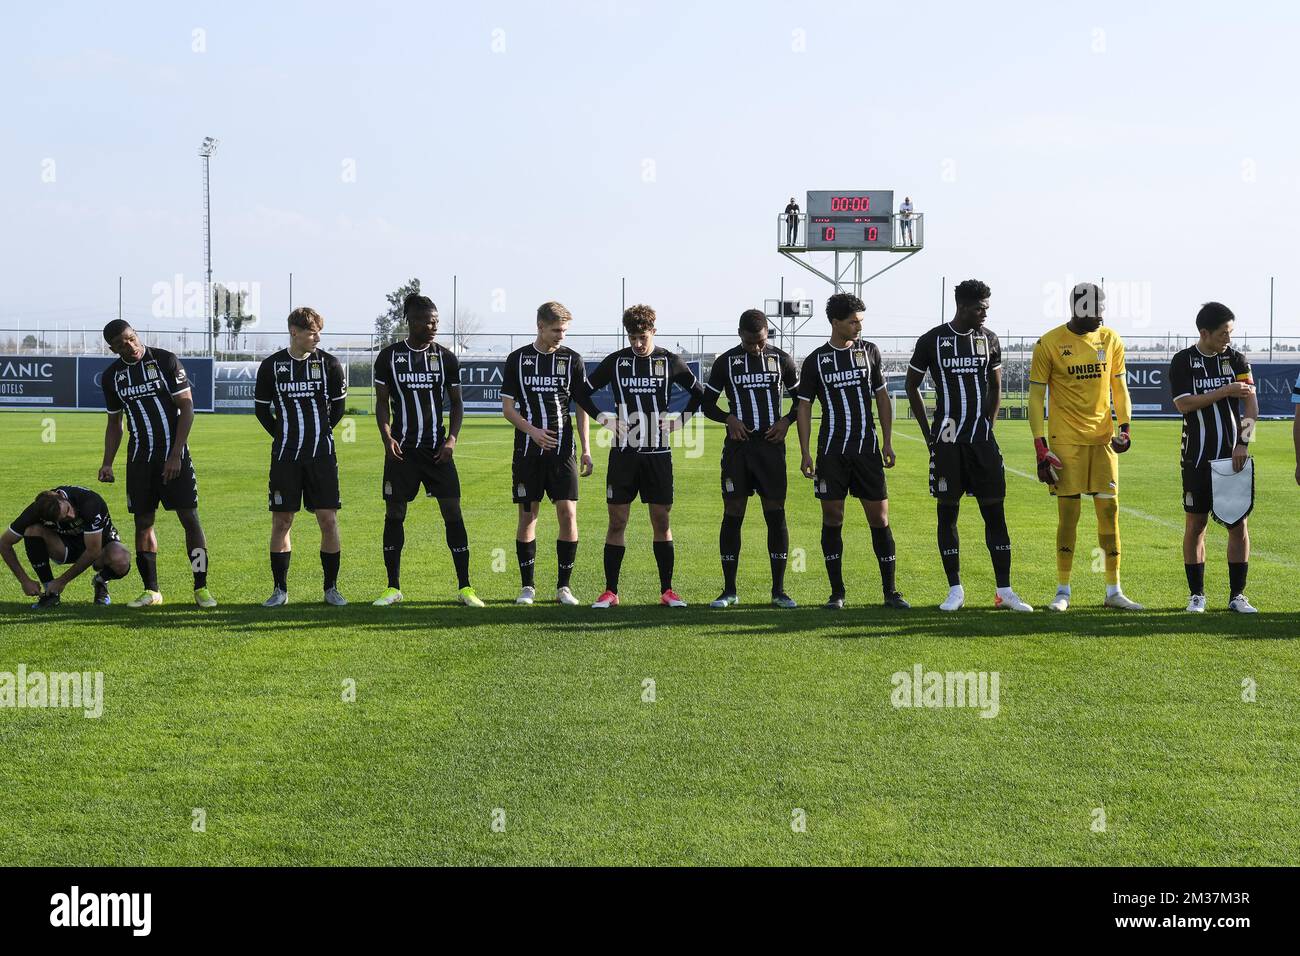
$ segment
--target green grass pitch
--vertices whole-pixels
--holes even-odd
[[[677,584],[690,609],[660,608],[645,509],[634,505],[620,609],[515,607],[514,510],[509,500],[510,429],[500,420],[468,419],[458,451],[476,587],[490,606],[478,612],[451,604],[455,580],[434,504],[419,498],[408,517],[403,606],[369,607],[382,587],[380,449],[371,419],[356,419],[355,443],[342,443],[342,590],[354,604],[339,610],[319,603],[318,534],[309,514],[298,517],[289,607],[267,611],[266,439],[251,416],[201,416],[192,437],[217,610],[194,608],[178,522],[159,512],[161,608],[130,611],[138,575],[113,585],[114,607],[92,607],[88,576],[71,585],[58,612],[37,618],[7,572],[0,583],[0,671],[103,671],[105,704],[98,720],[70,710],[0,708],[0,864],[53,864],[1295,864],[1300,858],[1300,676],[1295,639],[1300,596],[1300,528],[1288,423],[1261,425],[1249,595],[1262,612],[1252,619],[1228,614],[1223,530],[1211,524],[1207,581],[1211,613],[1185,615],[1176,422],[1137,422],[1134,450],[1121,459],[1123,584],[1148,613],[1101,611],[1103,580],[1088,556],[1096,528],[1085,502],[1072,610],[1063,616],[992,611],[993,582],[977,508],[968,503],[960,520],[969,608],[952,617],[934,609],[947,591],[938,560],[923,448],[910,421],[899,422],[898,465],[889,477],[900,586],[915,610],[885,612],[863,515],[852,508],[845,533],[850,610],[835,616],[818,608],[828,592],[819,547],[820,518],[790,435],[792,568],[787,589],[805,607],[787,612],[768,608],[765,533],[755,502],[745,528],[740,607],[718,613],[703,606],[718,593],[718,428],[708,424],[699,457],[675,451]],[[94,486],[104,423],[96,414],[55,414],[52,436],[39,414],[5,413],[0,420],[0,514],[11,521],[37,491],[62,482]],[[1015,588],[1037,607],[1054,591],[1054,507],[1044,489],[1021,475],[1008,474]],[[924,670],[998,672],[1001,710],[894,708],[891,674]],[[575,592],[589,603],[601,588],[604,453],[597,453],[597,476],[585,482]],[[1011,469],[1033,469],[1027,424],[1004,421],[997,430]],[[545,512],[539,535],[538,591],[549,598],[554,576],[554,515]],[[132,538],[119,457],[119,484],[103,487],[124,540]]]

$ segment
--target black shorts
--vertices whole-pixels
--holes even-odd
[[[882,458],[879,451],[859,453],[825,453],[818,456],[815,463],[815,497],[820,500],[843,500],[850,494],[856,498],[872,501],[887,500],[887,489]]]
[[[415,498],[422,484],[428,498],[459,498],[461,494],[460,482],[454,459],[443,463],[437,461],[438,449],[424,448],[403,449],[403,459],[399,461],[386,457],[383,475],[382,497],[385,501],[396,500],[410,502]]]
[[[550,453],[531,455],[515,455],[512,467],[513,502],[518,504],[540,502],[544,494],[553,502],[563,500],[577,501],[579,488],[579,476],[576,458],[572,453],[566,458]]]
[[[268,509],[274,512],[296,512],[302,507],[309,511],[337,509],[341,507],[337,458],[333,455],[316,458],[296,460],[272,460],[268,486]]]
[[[639,495],[642,503],[669,505],[673,503],[673,477],[671,452],[640,453],[636,451],[612,449],[610,453],[607,474],[607,502],[613,504],[629,504]]]
[[[163,481],[164,461],[149,461],[127,462],[126,496],[128,513],[135,514],[155,512],[160,502],[167,511],[196,509],[198,504],[197,479],[191,456],[187,453],[183,456],[181,471],[176,477],[167,482]]]
[[[62,560],[58,560],[51,554],[51,560],[58,564],[74,564],[86,551],[84,535],[75,534],[73,535],[58,535],[65,546],[65,554]],[[118,543],[121,539],[115,527],[110,523],[102,532],[101,543],[105,546],[111,543]]]
[[[1183,503],[1185,513],[1208,514],[1212,512],[1213,499],[1211,470],[1208,461],[1199,466],[1183,465],[1181,469],[1182,475]]]
[[[959,499],[963,494],[972,496],[979,500],[1005,499],[1006,493],[1005,471],[999,446],[994,439],[965,443],[957,442],[936,442],[930,452],[930,492],[933,497],[946,500]]]
[[[787,494],[787,476],[785,444],[770,442],[758,437],[744,441],[724,440],[721,458],[721,485],[723,498],[748,497],[755,494],[772,501],[784,501]]]

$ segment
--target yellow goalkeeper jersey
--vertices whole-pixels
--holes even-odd
[[[1111,415],[1112,387],[1122,391],[1127,406],[1127,389],[1125,381],[1125,353],[1122,341],[1114,330],[1104,325],[1088,335],[1077,335],[1064,324],[1042,335],[1034,348],[1029,381],[1048,386],[1048,417],[1047,428],[1049,445],[1095,445],[1110,442],[1114,432]]]

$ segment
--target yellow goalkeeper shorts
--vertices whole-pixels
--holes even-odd
[[[1054,445],[1051,449],[1063,463],[1058,481],[1050,490],[1053,495],[1064,496],[1107,494],[1116,495],[1118,491],[1118,457],[1108,442],[1104,444],[1086,445]]]

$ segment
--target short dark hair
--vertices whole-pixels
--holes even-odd
[[[978,303],[990,297],[991,291],[988,285],[978,279],[967,279],[954,287],[954,294],[955,302],[958,306]]]
[[[572,314],[567,308],[557,301],[549,301],[538,307],[536,317],[539,324],[553,325],[560,322],[572,320]]]
[[[292,310],[288,317],[288,325],[299,328],[321,330],[325,327],[323,317],[315,310],[309,307],[300,307]]]
[[[754,308],[742,312],[738,325],[739,331],[746,333],[754,334],[766,330],[768,326],[768,318],[762,310]]]
[[[408,316],[414,312],[438,312],[437,307],[429,297],[418,293],[410,293],[405,298],[403,304],[403,317]]]
[[[629,334],[643,334],[654,328],[656,323],[656,315],[654,310],[651,306],[644,304],[635,304],[624,311],[622,320],[625,330]]]
[[[826,300],[825,309],[828,320],[833,321],[843,320],[855,313],[865,311],[865,305],[859,297],[850,293],[840,292],[832,295]]]
[[[54,523],[60,518],[62,498],[54,490],[42,491],[36,498],[34,504],[37,516],[42,522]]]
[[[1075,285],[1071,291],[1071,316],[1082,318],[1100,318],[1102,305],[1105,299],[1104,291],[1098,284],[1083,282]]]
[[[1224,304],[1212,301],[1204,304],[1197,314],[1195,322],[1198,330],[1212,331],[1235,319],[1234,313]]]
[[[129,323],[122,319],[114,319],[105,325],[103,332],[103,337],[106,343],[111,344],[115,338],[131,327]]]

